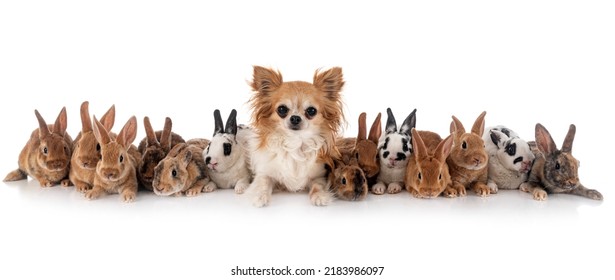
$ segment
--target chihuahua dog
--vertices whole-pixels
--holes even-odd
[[[311,203],[317,206],[323,206],[329,204],[333,198],[327,178],[333,167],[333,160],[341,158],[335,144],[335,138],[344,119],[340,92],[344,84],[342,69],[337,67],[324,71],[316,70],[312,83],[300,81],[283,82],[281,72],[255,65],[251,86],[254,92],[250,102],[252,113],[252,125],[255,135],[249,140],[250,162],[254,177],[249,189],[254,198],[253,202],[255,206],[262,207],[269,204],[274,187],[293,192],[308,189]]]

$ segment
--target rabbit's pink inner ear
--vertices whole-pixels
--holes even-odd
[[[108,110],[101,118],[101,122],[106,129],[107,131],[111,131],[115,121],[115,105],[112,105]]]
[[[146,134],[146,138],[147,144],[148,146],[157,145],[159,144],[154,131],[150,122],[149,117],[145,116],[143,121]]]
[[[368,138],[371,141],[377,144],[382,133],[381,124],[381,113],[378,113],[378,114],[374,122],[371,127]]]
[[[428,154],[426,146],[425,146],[424,142],[417,131],[413,128],[411,131],[412,137],[413,148],[417,158],[423,158],[428,156]]]
[[[67,116],[66,109],[67,108],[63,107],[55,121],[53,128],[53,132],[62,135],[64,134],[67,128]]]
[[[360,114],[358,120],[358,132],[357,141],[367,139],[366,119],[366,113],[364,112]]]
[[[562,152],[571,153],[574,139],[576,132],[576,126],[573,124],[571,124],[569,128],[569,130],[565,138],[562,148]]]
[[[80,114],[82,125],[82,131],[83,133],[92,131],[92,122],[89,113],[89,103],[88,101],[84,101],[81,106],[80,110]]]
[[[448,157],[452,149],[453,140],[452,135],[449,135],[449,136],[439,143],[436,149],[435,155],[438,156],[440,161],[445,162],[447,157]]]
[[[556,151],[557,150],[556,145],[547,129],[539,123],[536,126],[535,131],[535,135],[537,146],[542,153],[546,154],[550,154]]]
[[[132,116],[127,122],[122,129],[118,135],[117,140],[117,142],[125,148],[128,148],[132,143],[136,137],[137,124],[136,117]]]
[[[35,110],[35,114],[39,125],[39,137],[41,138],[49,135],[51,132],[45,121],[38,111],[39,110]]]
[[[486,111],[483,111],[476,120],[474,124],[473,125],[471,132],[478,135],[482,137],[483,133],[484,133],[485,119]]]
[[[93,120],[93,127],[92,125],[94,135],[97,140],[101,145],[105,145],[111,142],[110,136],[109,135],[102,124],[98,121],[96,117],[94,115]]]
[[[451,134],[461,134],[465,133],[465,129],[462,123],[454,116],[452,116],[453,121],[451,122],[450,129]]]

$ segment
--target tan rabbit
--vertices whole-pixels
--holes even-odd
[[[450,129],[453,136],[453,147],[451,152],[447,159],[449,170],[453,184],[452,188],[456,190],[460,196],[466,195],[466,188],[471,188],[480,196],[488,196],[490,193],[490,189],[487,185],[488,175],[488,156],[484,148],[485,144],[482,138],[485,123],[484,118],[487,112],[482,112],[476,120],[472,128],[471,133],[466,133],[465,129],[459,120],[454,116],[452,116],[453,120]]]
[[[210,181],[206,174],[206,166],[203,157],[203,148],[196,145],[191,145],[184,143],[180,143],[171,149],[167,156],[159,162],[155,169],[154,178],[152,184],[154,193],[161,196],[177,195],[184,194],[187,196],[195,196],[202,192],[204,188]]]
[[[406,188],[414,197],[421,198],[434,198],[443,193],[448,197],[457,197],[457,191],[451,188],[452,183],[446,160],[451,150],[454,139],[450,136],[443,140],[437,133],[426,131],[417,131],[413,128],[411,132],[412,136],[412,144],[414,151],[409,160],[405,178]]]
[[[92,189],[86,192],[85,197],[89,199],[95,199],[99,197],[103,194],[112,193],[119,193],[123,202],[131,202],[135,200],[138,187],[136,168],[139,165],[140,157],[136,147],[132,143],[136,136],[137,124],[136,117],[132,116],[127,122],[113,141],[109,133],[103,125],[94,117],[93,131],[97,140],[101,145],[101,150],[102,158],[97,164],[93,187]]]
[[[141,162],[137,170],[137,173],[140,185],[147,190],[152,191],[152,183],[154,175],[154,170],[157,165],[167,154],[171,149],[171,148],[180,143],[185,143],[185,140],[178,134],[171,132],[172,126],[172,122],[170,118],[166,118],[163,130],[154,132],[148,116],[144,117],[144,118],[144,125],[146,136],[140,143],[138,147],[138,151],[142,155]]]
[[[82,102],[80,114],[82,123],[82,129],[73,143],[73,151],[71,159],[71,166],[69,174],[70,181],[74,184],[77,191],[84,192],[92,188],[96,171],[96,166],[101,157],[101,146],[98,142],[93,132],[92,123],[89,112],[89,101]],[[114,105],[101,117],[101,122],[107,131],[110,131],[114,124],[115,118],[115,107]]]
[[[67,127],[67,116],[65,106],[59,114],[53,125],[48,125],[36,109],[35,114],[40,127],[32,132],[30,138],[20,153],[18,163],[19,168],[7,174],[4,180],[5,182],[22,180],[27,179],[28,175],[39,181],[41,187],[50,187],[60,183],[64,186],[70,186],[70,180],[68,179],[70,159],[72,152],[72,139],[66,131]]]
[[[369,135],[367,134],[366,117],[366,113],[361,113],[358,120],[359,125],[359,129],[357,138],[341,138],[337,139],[336,144],[342,156],[347,155],[354,157],[356,157],[358,164],[363,171],[368,179],[373,178],[374,182],[380,170],[380,163],[378,157],[378,142],[382,133],[381,124],[381,115],[379,112],[370,129]]]

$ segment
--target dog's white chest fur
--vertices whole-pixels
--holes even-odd
[[[282,187],[290,191],[299,191],[305,189],[310,181],[316,178],[325,176],[326,171],[323,163],[317,161],[319,151],[324,143],[324,139],[317,137],[303,139],[301,136],[275,135],[269,137],[267,145],[259,149],[252,149],[251,158],[251,164],[255,174],[267,176],[275,181]],[[254,138],[251,142],[251,147],[257,147],[258,139]]]

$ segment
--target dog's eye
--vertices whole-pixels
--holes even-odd
[[[313,118],[317,113],[317,109],[313,107],[308,107],[305,112],[306,112],[306,115],[308,118],[309,119]]]
[[[123,155],[120,155],[119,158],[119,162],[122,163],[124,159]]]
[[[49,148],[45,147],[43,149],[43,154],[47,155],[48,153],[48,149]]]
[[[287,115],[289,111],[288,107],[282,105],[278,107],[277,110],[278,115],[282,118],[285,118]]]
[[[176,177],[177,176],[177,172],[174,168],[171,173],[172,177]]]
[[[556,162],[555,169],[558,170],[560,169],[560,165],[559,162]]]
[[[343,185],[346,185],[347,181],[346,182],[346,178],[342,178],[341,182],[342,182]]]
[[[97,143],[96,147],[96,151],[100,151],[101,149],[101,147],[99,143]]]
[[[462,149],[465,149],[463,150],[467,149],[467,144],[464,140],[462,143]]]

